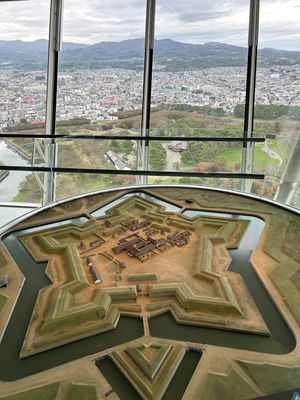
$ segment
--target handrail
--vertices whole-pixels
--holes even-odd
[[[185,137],[177,136],[154,136],[146,137],[142,136],[126,135],[70,135],[58,134],[49,136],[44,134],[22,134],[8,133],[6,134],[0,134],[0,139],[11,138],[16,138],[20,139],[25,138],[53,140],[54,139],[66,139],[79,140],[85,139],[89,140],[93,139],[98,140],[132,140],[143,141],[147,140],[152,141],[180,141],[184,142],[188,141],[219,142],[259,142],[257,143],[265,142],[265,137],[251,137],[247,138],[239,137],[201,137],[183,136]]]
[[[143,176],[143,175],[154,176],[186,177],[220,178],[243,179],[264,179],[266,175],[262,174],[249,174],[239,173],[217,172],[202,172],[180,171],[166,171],[144,170],[125,170],[107,169],[85,168],[54,167],[41,167],[19,166],[13,166],[1,165],[0,170],[18,171],[39,172],[71,173],[96,174],[124,175]]]

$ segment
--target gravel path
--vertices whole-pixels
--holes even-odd
[[[279,161],[279,166],[280,168],[283,162],[283,159],[278,153],[273,150],[268,146],[267,141],[265,141],[262,145],[261,149],[273,159],[275,159]]]

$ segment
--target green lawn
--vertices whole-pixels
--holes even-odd
[[[88,191],[92,191],[97,190],[104,189],[110,186],[108,183],[103,180],[103,178],[99,178],[98,180],[86,180],[83,178],[78,180],[78,184],[80,184],[83,192]]]
[[[259,169],[263,169],[267,166],[275,166],[279,164],[279,161],[268,156],[268,154],[261,150],[261,144],[257,143],[255,146],[254,157],[254,167]]]
[[[288,158],[289,154],[289,153],[285,144],[283,141],[283,140],[278,139],[274,140],[270,140],[270,138],[267,143],[268,143],[268,145],[271,149],[279,154],[285,160]]]
[[[2,400],[55,400],[57,397],[58,387],[59,389],[60,382],[56,382],[51,384],[42,386],[13,395],[0,398]]]
[[[92,385],[80,384],[71,384],[69,387],[65,400],[98,400],[99,398],[98,394],[97,393],[96,387]]]
[[[219,159],[225,159],[227,163],[226,166],[233,169],[235,165],[235,164],[240,163],[241,165],[242,159],[242,153],[241,148],[227,148],[229,149],[224,149],[219,152],[216,157],[216,161]]]
[[[224,150],[220,151],[216,157],[216,160],[223,158],[227,161],[227,168],[234,168],[235,164],[242,162],[242,152],[241,148],[229,148]],[[267,166],[274,166],[278,165],[278,160],[270,158],[265,152],[261,150],[261,144],[257,143],[255,146],[254,157],[254,166],[258,169],[262,169]],[[277,150],[278,154],[280,152]],[[276,148],[273,149],[276,151]]]

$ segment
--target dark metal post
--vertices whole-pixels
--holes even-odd
[[[151,89],[152,81],[153,59],[154,41],[155,23],[155,16],[156,0],[147,0],[146,20],[145,39],[144,69],[143,92],[142,115],[142,136],[149,137],[151,104]],[[138,161],[139,167],[143,170],[148,170],[149,158],[149,140],[146,140],[139,143],[138,148]],[[143,184],[147,184],[148,178],[145,174],[139,178],[139,183]]]
[[[61,50],[61,45],[63,4],[63,0],[51,0],[50,13],[49,35],[48,52],[47,90],[46,121],[46,135],[55,136],[56,118],[57,86],[59,53]],[[55,172],[46,172],[44,176],[44,183],[43,204],[51,202],[55,200],[56,182]],[[56,167],[56,158],[57,152],[55,140],[54,138],[49,138],[49,141],[45,142],[45,162],[47,167]]]
[[[260,0],[250,0],[249,32],[248,35],[248,57],[247,72],[246,95],[244,123],[244,138],[249,138],[253,137],[254,117],[255,95],[256,78],[257,58],[258,37],[259,31],[259,12]],[[253,161],[254,143],[243,141],[242,158],[242,173],[253,173]],[[252,180],[241,180],[241,190],[248,192],[251,190]]]

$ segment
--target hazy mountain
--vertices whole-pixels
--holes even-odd
[[[155,40],[155,56],[159,58],[180,58],[184,59],[193,58],[213,57],[217,58],[222,57],[226,58],[237,57],[241,57],[245,58],[247,52],[245,48],[220,43],[212,42],[203,44],[190,44],[182,43],[169,39]],[[62,56],[66,61],[77,60],[83,57],[87,60],[99,60],[97,61],[127,58],[142,58],[144,54],[144,39],[134,39],[118,42],[104,42],[89,46],[79,51],[66,50]]]
[[[39,39],[32,42],[28,42],[20,40],[8,41],[0,40],[0,62],[10,62],[14,64],[44,64],[47,62],[48,46],[48,41],[44,39]],[[87,45],[77,43],[67,42],[62,44],[66,51],[82,48],[86,47]]]
[[[210,42],[203,44],[191,44],[178,42],[170,39],[155,40],[155,60],[166,66],[179,67],[196,66],[226,66],[245,65],[247,57],[247,48],[216,42]],[[102,63],[104,66],[110,63],[114,66],[127,64],[136,65],[141,66],[144,53],[144,39],[133,39],[119,42],[103,42],[92,45],[85,45],[77,43],[71,43],[67,42],[63,43],[63,50],[60,56],[61,63],[68,65],[72,64],[81,65]],[[39,64],[45,64],[47,59],[47,40],[37,40],[33,42],[26,42],[19,40],[15,41],[0,41],[0,62],[10,62],[14,64],[30,65]],[[280,50],[267,48],[259,50],[259,57],[262,62],[268,63],[287,64],[300,63],[300,52]]]

